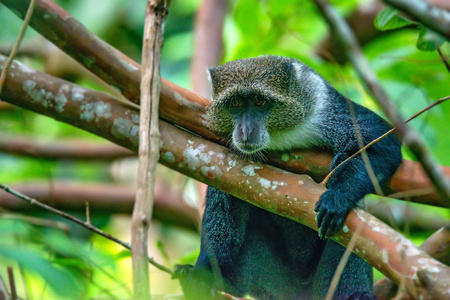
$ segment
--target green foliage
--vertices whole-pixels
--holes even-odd
[[[419,25],[419,23],[409,20],[399,15],[400,11],[398,9],[388,6],[378,13],[375,19],[374,24],[377,29],[383,31],[391,30],[400,28],[405,27],[411,25]]]
[[[421,30],[420,31],[417,41],[417,48],[422,51],[434,51],[438,49],[444,43],[446,38],[428,28],[420,23],[413,21],[407,19],[401,16],[399,16],[400,12],[398,9],[388,6],[378,13],[375,19],[374,23],[375,27],[379,30],[384,31],[402,28],[411,25],[413,25]]]
[[[419,50],[426,51],[435,51],[447,40],[443,36],[435,32],[424,26],[422,26],[417,43],[417,47]]]

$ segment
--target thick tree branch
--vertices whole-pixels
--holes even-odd
[[[450,223],[437,231],[426,240],[419,248],[446,265],[450,265]],[[398,288],[389,278],[384,278],[374,284],[374,294],[378,300],[391,299],[394,297],[397,292]],[[406,298],[404,294],[401,298],[402,299]]]
[[[418,20],[426,26],[435,31],[439,33],[448,39],[449,41],[450,37],[450,12],[439,8],[435,6],[428,1],[420,0],[382,0],[387,4],[397,8],[405,12],[414,18]]]
[[[76,21],[63,9],[51,1],[38,0],[36,8],[30,23],[32,27],[98,76],[110,84],[119,87],[128,98],[134,101],[139,98],[140,66],[130,59],[92,34],[80,23]],[[208,139],[221,143],[224,139],[213,134],[205,127],[204,108],[209,104],[209,100],[184,89],[177,85],[162,79],[161,94],[160,118],[181,126],[199,134]],[[287,153],[280,152],[269,154],[268,161],[272,164],[295,173],[306,173],[317,181],[323,180],[329,169],[332,157],[327,153],[315,151],[296,151]],[[395,176],[390,184],[398,192],[419,188],[429,187],[433,185],[421,166],[405,161],[398,173],[402,176]],[[27,0],[0,0],[7,6],[14,9],[13,11],[21,17],[25,14],[27,6]],[[419,196],[415,199],[423,203],[444,206],[445,202],[435,191],[425,195]],[[47,13],[51,13],[55,21],[50,25],[46,19]],[[442,168],[442,172],[450,177],[450,168]],[[91,58],[95,58],[94,63]]]
[[[193,135],[160,120],[161,142],[161,163],[175,170],[233,195],[261,208],[288,218],[317,230],[314,207],[324,189],[307,175],[296,175],[274,167],[241,159],[224,147]],[[135,151],[137,150],[139,114],[134,107],[130,107],[102,93],[82,89],[83,96],[79,95],[80,87],[33,70],[15,62],[6,80],[4,90],[0,96],[4,100],[89,131]],[[361,234],[355,244],[355,253],[365,259],[398,284],[402,280],[406,281],[409,292],[432,297],[442,296],[449,292],[446,278],[450,277],[450,268],[438,262],[416,248],[412,243],[383,223],[364,211],[357,209],[349,214],[343,228],[333,239],[346,246],[358,227],[362,226]],[[76,96],[72,98],[73,90],[77,91]]]

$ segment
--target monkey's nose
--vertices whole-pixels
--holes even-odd
[[[243,142],[247,142],[249,139],[250,134],[254,131],[252,130],[254,130],[252,126],[244,125],[241,129],[242,136],[242,140]]]

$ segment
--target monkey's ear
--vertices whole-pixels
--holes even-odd
[[[216,91],[215,86],[217,82],[217,67],[213,66],[211,66],[207,68],[207,77],[210,84],[211,90],[211,97],[213,98],[215,97],[215,93]]]
[[[304,68],[303,64],[302,64],[298,62],[293,62],[291,65],[291,71],[296,79],[299,81],[303,80],[302,79]]]

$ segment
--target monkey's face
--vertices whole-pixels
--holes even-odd
[[[271,103],[259,95],[252,94],[244,96],[235,96],[226,103],[226,107],[233,121],[234,125],[232,133],[232,142],[234,147],[241,152],[248,154],[252,154],[260,151],[266,148],[270,141],[269,134],[266,128],[265,123],[267,112]]]

